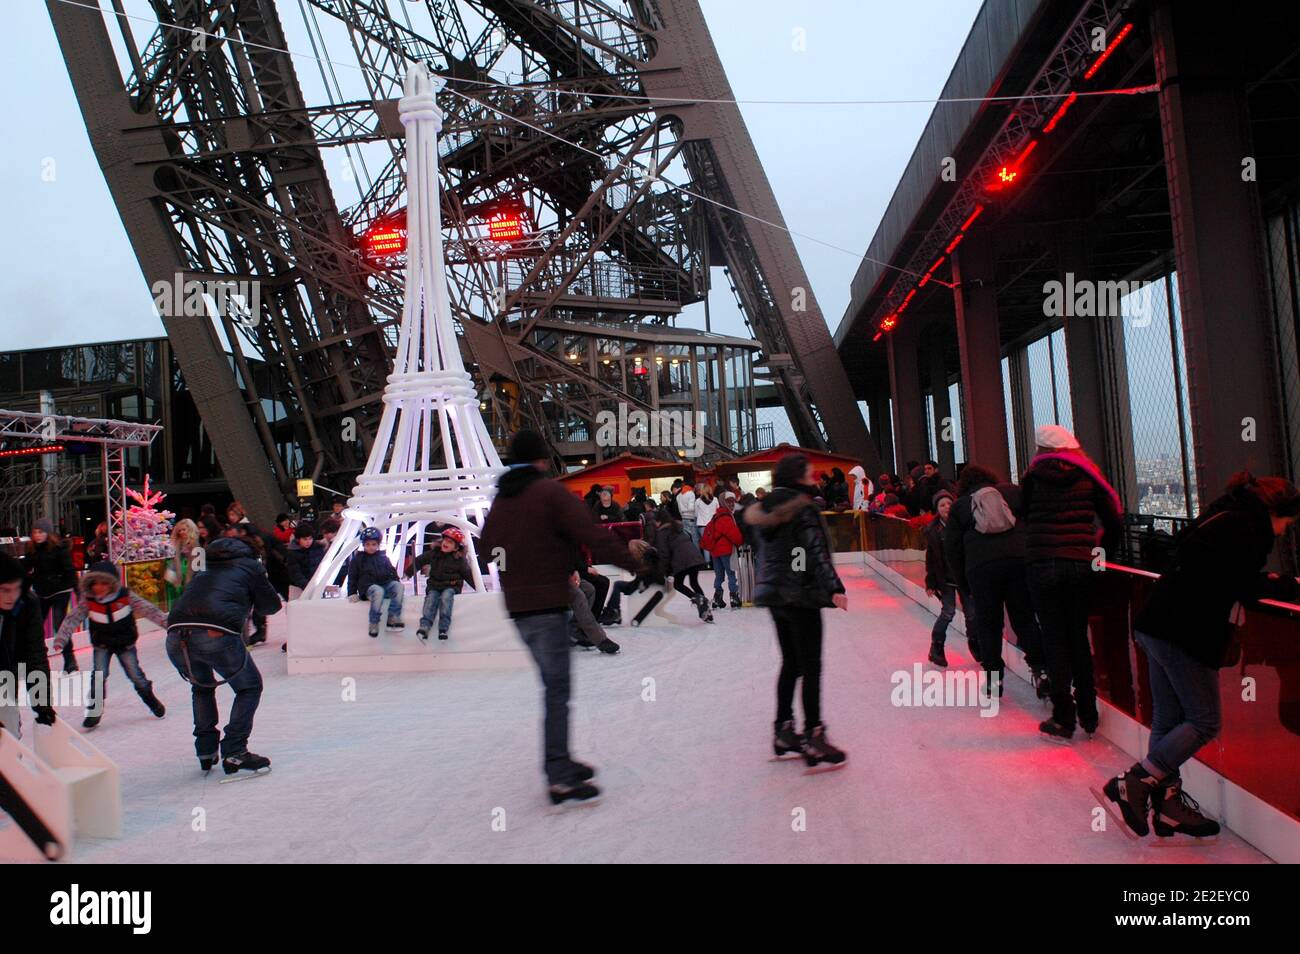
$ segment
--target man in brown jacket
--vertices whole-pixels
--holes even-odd
[[[587,547],[596,562],[611,562],[633,571],[637,565],[626,545],[614,535],[597,527],[588,507],[561,484],[545,477],[550,453],[544,440],[532,431],[521,431],[513,437],[509,449],[512,468],[498,480],[497,493],[480,537],[479,554],[498,566],[506,607],[536,663],[544,688],[544,766],[552,803],[598,797],[600,790],[590,783],[594,769],[569,757],[570,642],[568,633],[571,575],[580,565],[580,548]]]

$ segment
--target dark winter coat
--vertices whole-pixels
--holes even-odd
[[[820,513],[809,493],[794,488],[778,487],[762,499],[744,510],[744,523],[754,530],[758,543],[756,558],[754,601],[758,606],[796,606],[817,608],[834,606],[832,596],[846,591],[833,565],[829,536]],[[795,547],[801,548],[802,561],[796,561]]]
[[[1090,562],[1094,557],[1093,550],[1100,544],[1107,549],[1113,548],[1122,532],[1123,525],[1122,510],[1117,494],[1087,457],[1065,451],[1040,455],[1034,458],[1021,481],[1023,509],[1027,535],[1026,552],[1028,560],[1062,559]]]
[[[387,583],[398,579],[397,571],[382,548],[371,554],[360,548],[353,554],[348,573],[348,590],[350,594],[365,598],[369,589],[373,585],[383,586]]]
[[[561,484],[547,478],[532,465],[516,465],[498,479],[496,496],[484,524],[479,543],[479,553],[488,561],[499,547],[503,560],[500,578],[508,612],[514,615],[563,611],[570,607],[570,577],[578,550],[585,546],[596,562],[610,562],[633,571],[637,565],[626,545],[611,532],[598,528],[588,507]]]
[[[602,506],[598,502],[592,509],[592,513],[595,519],[599,523],[607,523],[624,522],[626,518],[624,512],[620,506],[612,502],[608,507]]]
[[[115,565],[104,560],[91,566],[79,580],[80,602],[66,617],[55,636],[55,651],[61,652],[66,642],[83,624],[87,624],[92,645],[117,653],[136,644],[138,637],[136,616],[141,616],[166,629],[168,617],[152,603],[134,593],[122,584]],[[107,597],[99,598],[94,595],[93,586],[97,583],[108,583],[112,588]]]
[[[458,549],[446,554],[439,548],[434,548],[419,555],[414,562],[414,569],[417,573],[425,567],[429,568],[428,575],[427,590],[431,592],[450,588],[459,593],[466,582],[473,582],[472,570],[462,551]]]
[[[318,541],[305,548],[295,546],[288,549],[286,558],[288,575],[290,583],[300,589],[306,588],[328,549],[323,542]]]
[[[1134,630],[1175,644],[1207,667],[1220,668],[1230,661],[1226,654],[1235,629],[1230,617],[1235,603],[1248,604],[1267,597],[1295,602],[1299,588],[1293,578],[1270,579],[1263,570],[1275,543],[1269,512],[1254,494],[1243,488],[1212,502],[1176,543],[1172,568],[1160,578],[1133,623]]]
[[[48,598],[75,589],[77,580],[76,573],[72,563],[70,546],[65,542],[55,543],[51,538],[41,544],[34,545],[24,555],[22,561],[33,591],[40,597]]]
[[[205,569],[195,575],[192,581],[181,594],[168,616],[169,627],[187,623],[242,635],[245,623],[252,609],[265,616],[278,612],[282,604],[253,548],[244,541],[231,537],[223,537],[209,543],[205,552]]]
[[[673,521],[667,524],[659,524],[656,530],[653,545],[656,550],[659,570],[667,577],[682,573],[707,567],[709,563],[700,548],[685,531],[679,522]]]
[[[945,553],[944,544],[945,529],[948,525],[936,518],[925,529],[926,550],[925,565],[925,589],[940,592],[946,587],[957,585],[957,581],[948,564]]]
[[[1006,559],[1024,560],[1026,543],[1020,487],[1005,482],[996,486],[1017,520],[1013,529],[997,534],[984,534],[976,529],[972,509],[972,493],[968,493],[957,500],[950,512],[950,518],[944,533],[944,547],[946,560],[953,577],[962,590],[969,589],[968,578],[970,571],[995,560]]]
[[[39,598],[25,585],[22,594],[13,608],[7,612],[0,609],[0,673],[6,674],[6,680],[16,687],[20,664],[26,668],[28,690],[36,689],[43,682],[49,688],[49,668],[43,630],[44,617]]]

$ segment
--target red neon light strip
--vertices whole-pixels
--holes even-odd
[[[932,275],[946,259],[946,256],[941,255],[925,274],[928,276]]]
[[[1044,134],[1052,132],[1064,115],[1078,98],[1077,92],[1071,92],[1070,94],[1049,120],[1042,130]]]
[[[1084,74],[1085,81],[1091,79],[1133,29],[1133,23],[1128,23],[1119,33]]]
[[[7,458],[31,456],[49,453],[62,452],[66,448],[61,444],[56,444],[52,445],[44,445],[26,448],[16,448],[0,450],[0,458]]]
[[[1016,166],[1019,167],[1038,145],[1038,140],[1031,140],[1016,160]]]
[[[906,305],[915,295],[917,290],[914,288],[904,297],[903,305]]]
[[[964,238],[965,233],[959,233],[945,249],[945,254],[951,254],[956,247]]]
[[[977,205],[972,213],[960,228],[960,232],[965,232],[984,210],[984,205]],[[935,262],[935,266],[931,267],[931,272],[938,266],[939,262]],[[940,263],[943,259],[939,259]]]
[[[877,342],[882,338],[883,332],[878,331],[874,336],[872,340],[873,342]]]

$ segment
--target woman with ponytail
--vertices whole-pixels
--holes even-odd
[[[1294,601],[1300,592],[1297,580],[1263,572],[1276,538],[1286,534],[1300,513],[1300,490],[1282,477],[1254,477],[1247,471],[1233,476],[1224,495],[1208,505],[1177,541],[1171,569],[1160,578],[1134,621],[1134,637],[1148,659],[1153,708],[1148,756],[1105,785],[1104,796],[1118,807],[1126,824],[1141,837],[1149,834],[1148,813],[1152,813],[1157,836],[1211,837],[1219,833],[1219,823],[1202,815],[1196,802],[1182,791],[1179,768],[1217,735],[1221,726],[1219,669],[1234,664],[1233,630],[1242,618],[1241,606],[1267,597]]]

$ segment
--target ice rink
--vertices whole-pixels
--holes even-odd
[[[250,748],[273,759],[273,774],[228,785],[200,774],[192,749],[188,688],[168,664],[157,631],[141,640],[141,661],[170,712],[162,722],[151,717],[113,663],[106,716],[93,741],[121,766],[125,834],[121,840],[77,840],[73,862],[872,862],[1171,863],[1267,861],[1228,831],[1215,846],[1166,849],[1136,844],[1115,829],[1094,831],[1091,786],[1132,761],[1101,738],[1060,747],[1040,739],[1035,726],[1047,713],[1025,682],[1010,677],[1001,712],[987,719],[972,708],[902,708],[891,704],[891,674],[924,659],[932,617],[866,569],[840,567],[849,589],[850,612],[826,611],[823,707],[830,738],[850,754],[842,771],[807,777],[801,761],[769,762],[778,654],[769,615],[763,610],[717,611],[715,625],[700,624],[679,599],[672,605],[681,625],[667,625],[653,614],[642,629],[611,628],[624,651],[616,656],[574,651],[573,755],[599,767],[600,803],[561,809],[549,805],[540,768],[540,689],[532,671],[356,675],[354,701],[345,701],[345,674],[287,676],[273,618],[270,643],[253,650],[266,685]],[[971,667],[962,636],[949,640],[950,667]],[[81,712],[62,709],[60,715],[80,725]],[[224,721],[231,693],[218,693]]]

